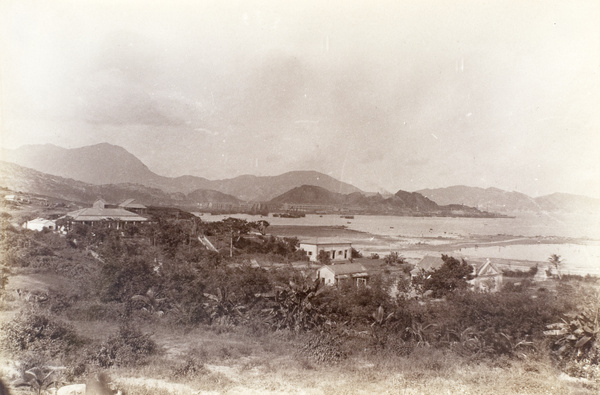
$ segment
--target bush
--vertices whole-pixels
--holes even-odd
[[[107,341],[102,343],[94,350],[92,350],[89,357],[92,364],[105,368],[113,366],[124,366],[141,365],[146,363],[149,356],[153,355],[157,352],[158,348],[156,344],[150,337],[152,335],[144,334],[141,331],[130,326],[122,326],[116,335],[111,336]]]
[[[315,362],[319,363],[328,364],[337,363],[347,358],[348,354],[344,348],[345,338],[341,335],[337,333],[332,333],[327,332],[323,333],[314,333],[309,336],[308,340],[299,353]]]
[[[4,342],[8,349],[15,352],[28,351],[35,351],[46,355],[53,356],[67,355],[78,348],[83,344],[83,340],[78,337],[73,327],[60,321],[54,319],[42,313],[29,312],[25,312],[2,327],[3,338]]]

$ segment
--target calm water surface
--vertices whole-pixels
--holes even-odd
[[[600,215],[528,214],[519,216],[515,218],[441,218],[419,217],[377,216],[356,215],[353,219],[342,218],[338,215],[308,215],[303,218],[295,218],[265,217],[239,214],[234,215],[203,215],[202,219],[206,221],[219,221],[230,216],[255,221],[261,219],[265,219],[273,225],[335,226],[343,225],[350,229],[366,232],[379,235],[413,237],[459,236],[464,237],[471,235],[496,235],[501,234],[519,236],[550,236],[576,238],[584,238],[600,240]]]
[[[547,244],[543,243],[532,245],[517,244],[505,246],[483,246],[476,248],[463,248],[456,253],[466,257],[512,259],[539,262],[546,262],[550,254],[558,254],[563,258],[566,272],[577,274],[584,274],[588,273],[600,275],[600,215],[558,214],[530,214],[520,215],[515,218],[440,218],[355,215],[353,219],[342,218],[338,215],[308,215],[303,218],[292,219],[288,218],[251,216],[252,215],[202,215],[204,221],[218,221],[230,216],[251,221],[265,219],[273,225],[336,226],[345,226],[349,229],[380,235],[398,238],[398,243],[389,244],[389,249],[402,249],[403,238],[438,237],[462,238],[474,235],[506,235],[532,237],[536,236],[581,239],[587,239],[558,244]],[[383,252],[385,247],[377,249],[372,246],[362,246],[359,241],[356,246],[368,254],[372,252]]]

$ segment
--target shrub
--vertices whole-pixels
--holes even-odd
[[[84,342],[77,336],[73,327],[60,321],[54,319],[42,313],[29,312],[25,312],[2,327],[4,342],[9,350],[16,352],[27,351],[33,351],[52,356],[66,355],[80,347]]]
[[[356,258],[363,258],[363,254],[358,250],[352,247],[351,250],[351,258],[355,259]]]
[[[347,358],[348,354],[344,349],[345,338],[338,333],[323,332],[325,333],[314,333],[310,335],[307,342],[302,348],[300,352],[301,355],[308,358],[313,361],[319,363],[328,364],[337,363]]]
[[[393,251],[384,258],[384,263],[387,265],[403,264],[406,263],[406,259],[397,252]]]
[[[155,342],[151,339],[149,334],[143,334],[141,331],[130,326],[121,326],[117,334],[110,337],[107,341],[102,343],[94,350],[92,350],[89,356],[91,363],[99,366],[105,368],[113,366],[123,366],[140,365],[146,363],[149,356],[153,355],[157,352],[158,348]]]

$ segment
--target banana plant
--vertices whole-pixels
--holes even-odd
[[[236,304],[229,295],[226,289],[222,289],[218,287],[215,294],[204,293],[203,295],[207,298],[207,302],[202,305],[210,318],[212,323],[215,323],[223,325],[228,325],[240,323],[244,318],[243,312],[246,308],[246,306]]]
[[[385,316],[384,310],[382,306],[379,306],[377,310],[373,313],[372,314],[374,321],[371,325],[372,326],[382,326],[387,322],[394,316],[393,312]]]
[[[144,309],[152,313],[162,314],[163,312],[158,310],[159,303],[165,300],[165,298],[157,298],[156,292],[151,288],[149,288],[145,295],[135,295],[130,298],[135,301],[139,301],[145,304],[146,306]]]
[[[317,298],[325,289],[319,281],[298,283],[290,281],[288,287],[279,287],[276,292],[271,302],[271,306],[262,310],[268,317],[268,321],[277,329],[289,328],[297,332],[313,328],[326,321],[326,316],[323,314],[315,303]]]
[[[422,345],[429,345],[429,340],[432,334],[432,328],[434,328],[438,325],[434,324],[427,324],[421,323],[417,321],[413,321],[410,327],[406,327],[405,330],[413,340],[417,341],[417,344]]]
[[[58,384],[57,374],[56,376],[56,370],[45,367],[34,367],[21,373],[21,377],[17,381],[13,383],[15,387],[28,387],[34,391],[38,395],[49,393],[52,387],[56,388]]]
[[[592,349],[599,346],[598,341],[600,334],[600,297],[594,302],[581,307],[579,312],[565,314],[566,319],[561,319],[561,322],[554,323],[547,326],[548,330],[543,332],[547,336],[551,336],[556,338],[555,345],[559,346],[558,353],[561,356],[574,353],[577,358],[586,354]]]

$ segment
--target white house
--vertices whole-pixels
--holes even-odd
[[[317,238],[319,239],[305,241],[301,241],[299,247],[305,251],[310,260],[315,262],[318,261],[318,256],[321,251],[325,251],[329,256],[331,262],[349,261],[351,257],[352,246],[351,242],[341,240],[333,238]]]
[[[503,273],[497,266],[488,259],[484,262],[476,261],[469,259],[468,263],[473,267],[473,279],[469,281],[475,291],[496,292],[501,289],[503,281]],[[411,276],[414,277],[423,271],[430,271],[439,269],[444,263],[441,256],[433,256],[427,255],[419,262],[411,272]]]
[[[350,282],[358,286],[362,285],[366,285],[369,277],[367,270],[363,265],[356,263],[345,263],[347,264],[327,265],[323,266],[317,270],[316,277],[323,285],[339,285],[346,282]]]
[[[470,281],[476,291],[489,292],[497,292],[502,288],[503,278],[503,273],[495,264],[488,259],[484,263],[478,262],[473,263],[475,277]]]
[[[42,218],[37,218],[35,219],[30,221],[26,221],[22,226],[23,228],[37,231],[41,231],[45,228],[51,230],[56,230],[56,225],[55,221],[50,220]]]

